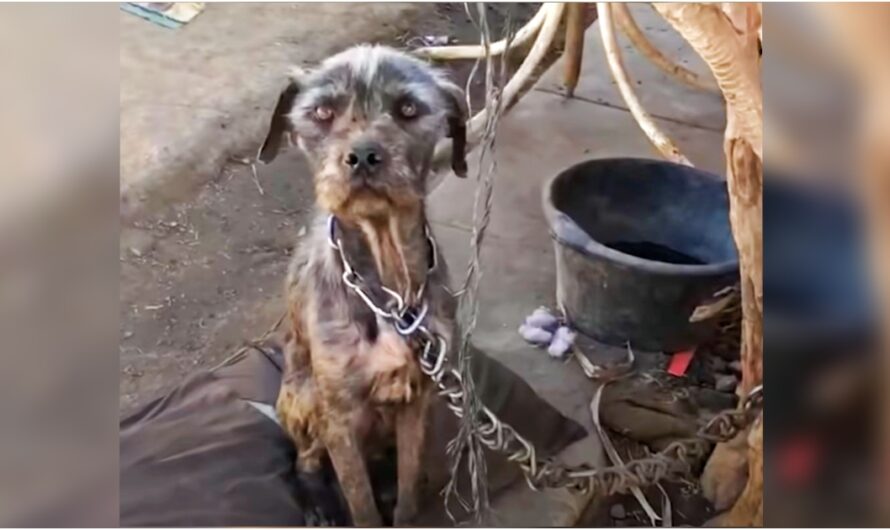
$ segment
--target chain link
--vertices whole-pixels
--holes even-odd
[[[474,434],[485,447],[507,455],[508,461],[516,462],[522,471],[530,488],[536,491],[543,488],[566,488],[584,494],[595,493],[608,495],[627,492],[633,487],[646,487],[667,479],[678,479],[689,475],[695,461],[706,456],[711,443],[729,441],[753,422],[763,405],[763,388],[761,384],[750,391],[737,409],[724,411],[716,415],[699,430],[696,437],[674,442],[662,450],[649,456],[632,460],[620,466],[594,467],[587,465],[569,466],[551,459],[539,458],[534,446],[511,426],[500,421],[488,407],[481,404]],[[344,269],[343,278],[346,285],[378,316],[394,323],[394,327],[403,337],[415,339],[419,345],[419,362],[422,370],[436,385],[439,397],[445,400],[447,407],[459,418],[463,418],[465,398],[460,371],[454,368],[446,369],[448,344],[444,337],[430,330],[423,322],[428,312],[427,302],[422,298],[425,283],[419,288],[417,300],[423,304],[418,309],[407,307],[403,299],[398,293],[381,286],[396,308],[388,311],[376,305],[364,288],[362,279],[349,264],[341,244],[335,235],[335,221],[332,215],[330,219],[330,244],[339,254]],[[435,243],[427,227],[426,236],[431,246],[433,258],[430,271],[435,269],[437,262]]]

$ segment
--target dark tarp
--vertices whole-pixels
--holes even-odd
[[[198,372],[165,396],[150,402],[120,423],[120,521],[122,526],[303,526],[304,518],[296,499],[301,484],[293,468],[295,454],[291,442],[277,424],[245,400],[274,405],[280,379],[282,359],[279,349],[270,343],[262,351],[252,350],[240,361],[212,372]],[[522,380],[498,362],[476,350],[474,357],[475,382],[481,398],[498,416],[535,444],[541,457],[553,454],[586,435],[585,430],[550,407]],[[436,402],[430,429],[421,519],[423,524],[451,525],[443,511],[439,493],[449,476],[445,447],[457,431],[457,421],[443,403]],[[488,483],[493,496],[521,478],[518,468],[498,455],[488,454]],[[332,485],[332,495],[339,494]]]

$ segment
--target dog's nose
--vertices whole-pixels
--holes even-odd
[[[345,158],[345,162],[353,172],[357,172],[361,170],[372,173],[376,170],[383,164],[384,160],[383,150],[379,144],[365,141],[354,144],[350,152]]]

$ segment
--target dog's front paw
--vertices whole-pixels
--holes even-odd
[[[397,504],[394,513],[394,526],[409,526],[416,516],[418,511],[416,499],[400,499]]]
[[[330,518],[325,512],[317,507],[304,508],[304,515],[305,525],[308,527],[333,527],[344,526],[345,523],[339,522],[335,519]]]
[[[320,527],[343,526],[348,525],[348,510],[341,504],[337,489],[324,476],[322,472],[303,472],[298,473],[299,486],[297,502],[304,513],[306,526]]]

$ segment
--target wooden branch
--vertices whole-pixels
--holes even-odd
[[[552,46],[563,15],[564,4],[549,4],[547,16],[535,42],[526,58],[504,88],[501,95],[503,108],[509,108],[514,104],[521,91],[528,83],[532,75],[541,63]],[[466,148],[467,152],[473,149],[481,140],[488,109],[484,109],[467,121]],[[433,162],[434,171],[441,171],[447,168],[450,163],[452,143],[450,139],[444,139],[436,147]]]
[[[762,160],[763,95],[760,85],[760,68],[759,53],[752,58],[749,49],[753,45],[756,52],[757,31],[743,31],[737,28],[717,4],[684,3],[680,4],[654,3],[653,5],[664,18],[673,25],[707,63],[727,101],[734,109],[730,113],[737,122],[734,126],[750,142],[758,157]]]
[[[565,58],[564,83],[568,97],[572,97],[579,80],[583,55],[585,26],[585,16],[586,4],[580,3],[571,3],[567,5],[566,24]]]
[[[691,162],[683,155],[674,143],[656,124],[653,118],[642,106],[633,89],[623,64],[615,36],[610,3],[597,3],[599,23],[608,64],[612,75],[622,96],[629,108],[633,116],[649,140],[664,157],[673,162],[691,166]]]
[[[457,46],[446,46],[424,47],[416,49],[412,53],[422,58],[442,61],[464,59],[480,59],[485,57],[485,48],[480,45],[461,45]],[[510,44],[510,50],[521,48],[529,42],[539,31],[553,5],[545,3],[539,9],[532,19],[516,32]],[[497,56],[506,52],[506,39],[490,44],[490,56]]]
[[[703,79],[696,73],[672,61],[650,42],[636,23],[626,4],[622,3],[612,3],[613,14],[619,27],[639,52],[657,67],[667,74],[692,87],[714,92],[719,92],[719,88],[712,79]]]

